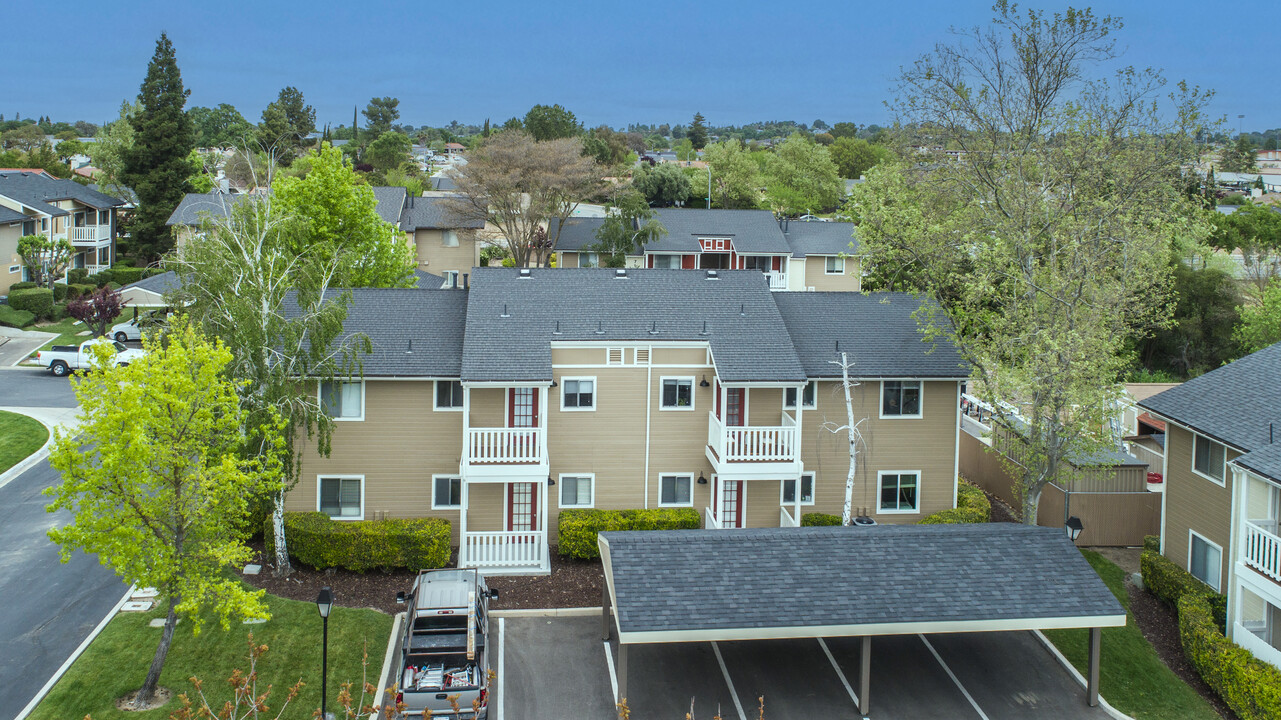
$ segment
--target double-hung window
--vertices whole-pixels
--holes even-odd
[[[457,230],[444,230],[442,233],[442,247],[459,247],[459,240]]]
[[[810,380],[803,389],[802,399],[803,407],[808,409],[816,406],[816,381]],[[785,391],[785,408],[792,409],[796,408],[797,388],[787,388]]]
[[[348,476],[318,477],[318,510],[333,519],[352,520],[363,519],[363,476]]]
[[[801,505],[814,505],[814,473],[804,473],[801,478]],[[788,479],[782,481],[781,503],[786,506],[795,504],[796,498],[795,494],[796,486],[796,480]]]
[[[837,256],[830,256],[826,258],[825,269],[825,274],[833,275],[836,274],[844,274],[845,270],[845,258]]]
[[[1221,485],[1225,484],[1225,446],[1202,435],[1195,435],[1193,458],[1193,470],[1199,474]]]
[[[454,476],[433,476],[433,492],[432,509],[448,509],[461,507],[461,478]]]
[[[562,410],[591,410],[595,409],[594,401],[595,397],[595,378],[562,378]]]
[[[882,381],[882,396],[881,417],[921,417],[921,381]]]
[[[1220,590],[1221,564],[1221,548],[1193,531],[1189,531],[1189,554],[1188,569],[1190,574],[1204,582],[1216,591]]]
[[[659,506],[670,506],[687,507],[692,506],[692,475],[662,475],[660,479],[660,491]]]
[[[693,377],[687,378],[662,378],[662,397],[661,408],[667,410],[694,410],[693,383]]]
[[[440,410],[462,410],[464,402],[464,392],[460,381],[438,380],[436,384],[436,392],[435,409]]]
[[[682,265],[682,256],[675,254],[658,254],[653,256],[653,263],[652,267],[656,269],[681,269]]]
[[[336,381],[330,382],[320,382],[320,400],[323,411],[333,419],[343,421],[362,420],[364,411],[363,402],[363,381],[349,382]]]
[[[902,513],[915,512],[919,511],[919,471],[882,471],[878,473],[879,495],[879,511],[886,513]]]
[[[590,475],[561,475],[559,480],[560,490],[560,508],[589,508],[593,506],[593,491],[594,477]]]

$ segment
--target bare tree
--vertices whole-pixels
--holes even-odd
[[[830,362],[842,368],[842,383],[847,419],[845,426],[829,421],[824,421],[822,428],[834,434],[848,432],[848,443],[849,461],[842,514],[842,526],[848,526],[852,522],[852,505],[855,473],[857,469],[858,447],[863,441],[860,426],[867,420],[866,416],[855,422],[851,389],[861,384],[850,379],[849,370],[852,364],[848,361],[847,353],[842,352],[839,361],[834,360]]]
[[[460,191],[450,204],[452,211],[465,219],[493,223],[504,235],[496,244],[505,245],[518,267],[548,263],[559,239],[561,227],[580,202],[597,192],[602,182],[602,171],[593,158],[582,155],[582,142],[577,138],[564,138],[539,142],[523,131],[507,130],[493,135],[469,155],[465,171],[452,173]]]

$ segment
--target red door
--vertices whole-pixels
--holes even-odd
[[[533,483],[509,483],[508,488],[508,508],[507,531],[537,531],[538,510],[537,485]]]
[[[745,425],[744,410],[745,410],[746,388],[728,388],[725,390],[726,408],[726,425],[740,427]]]
[[[716,511],[716,516],[723,529],[744,527],[744,481],[720,481],[718,477],[714,488],[715,494],[714,504]]]
[[[538,427],[538,388],[511,388],[509,392],[508,413],[508,427],[514,428],[527,427]]]

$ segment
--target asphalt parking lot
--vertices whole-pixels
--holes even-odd
[[[761,696],[767,720],[859,718],[855,696],[859,677],[860,640],[856,638],[832,638],[631,646],[628,702],[632,720],[681,720],[694,704],[694,718],[710,719],[718,712],[726,720],[756,720]],[[1030,632],[881,636],[872,641],[870,718],[1090,719],[1110,717],[1103,709],[1087,707],[1084,690]],[[493,619],[502,644],[498,720],[616,719],[612,676],[618,649],[601,641],[599,615],[564,617],[507,617]]]

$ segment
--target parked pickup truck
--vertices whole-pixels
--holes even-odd
[[[60,377],[65,376],[74,370],[92,368],[95,362],[92,349],[97,344],[110,344],[115,351],[115,364],[122,367],[143,356],[143,350],[129,349],[122,343],[105,338],[97,338],[85,342],[78,346],[53,346],[50,350],[37,353],[38,364],[51,370],[53,374]]]
[[[488,600],[497,597],[497,592],[488,590],[482,575],[474,569],[441,569],[420,571],[409,594],[398,593],[397,602],[408,604],[400,646],[401,658],[397,702],[405,704],[404,717],[411,718],[442,716],[455,718],[455,702],[461,719],[486,720],[488,714],[489,658],[487,654]]]

